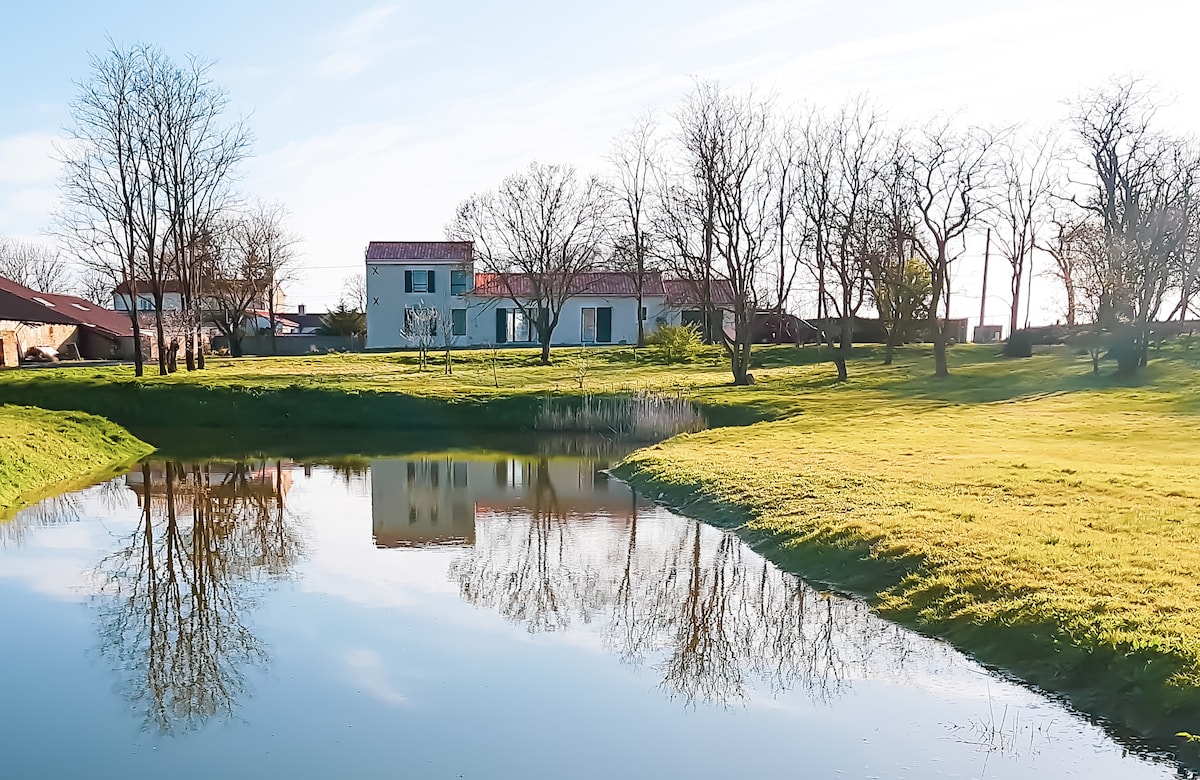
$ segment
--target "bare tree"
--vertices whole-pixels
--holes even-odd
[[[550,344],[565,304],[570,298],[587,292],[586,274],[597,267],[605,255],[611,224],[609,203],[604,186],[595,175],[579,180],[573,167],[533,163],[524,172],[507,176],[496,193],[475,194],[459,205],[446,233],[451,240],[474,241],[476,256],[485,270],[493,275],[492,286],[507,296],[536,331],[543,365],[550,362]]]
[[[1105,253],[1102,232],[1097,222],[1087,214],[1060,208],[1051,217],[1046,237],[1038,242],[1037,247],[1048,254],[1054,262],[1053,273],[1063,285],[1065,292],[1065,319],[1068,326],[1073,327],[1079,324],[1087,302],[1086,295],[1097,289],[1096,278],[1106,275],[1104,259]]]
[[[822,322],[840,381],[848,379],[847,360],[852,350],[854,319],[868,298],[871,265],[874,258],[888,249],[875,209],[880,205],[875,190],[880,166],[881,118],[863,99],[856,99],[844,105],[831,123],[814,116],[807,124],[804,166],[809,216],[813,233],[819,296],[824,302],[822,309],[840,320],[836,346],[833,331],[828,322]]]
[[[681,243],[700,246],[706,300],[711,307],[711,260],[716,262],[732,293],[734,329],[732,336],[722,333],[722,343],[729,358],[734,384],[743,385],[752,382],[749,370],[759,286],[764,267],[771,257],[775,232],[775,210],[771,147],[772,113],[769,105],[752,94],[736,95],[724,91],[717,82],[699,82],[677,114],[685,186],[690,183],[691,195],[680,200],[692,203],[692,214],[700,218],[689,223],[702,229],[699,242],[692,238]]]
[[[1003,191],[998,199],[996,241],[1001,253],[1010,264],[1010,308],[1009,335],[1018,329],[1022,287],[1028,270],[1031,284],[1032,271],[1029,267],[1037,241],[1037,233],[1044,220],[1059,174],[1053,137],[1049,131],[1034,133],[1027,138],[1014,136],[999,146]]]
[[[429,352],[437,341],[440,323],[444,319],[435,307],[425,305],[423,299],[412,307],[406,307],[404,313],[404,324],[401,331],[401,336],[417,349],[418,354],[419,370],[424,371],[427,365]]]
[[[271,353],[277,354],[275,339],[277,324],[276,318],[279,292],[282,284],[293,278],[295,271],[295,246],[299,239],[284,225],[287,215],[287,209],[279,202],[265,203],[260,201],[252,205],[248,213],[250,229],[254,234],[258,256],[255,266],[261,275],[270,331]]]
[[[653,269],[654,256],[650,227],[652,221],[651,200],[654,190],[652,173],[659,153],[659,144],[655,136],[657,125],[652,115],[648,113],[642,115],[614,141],[608,158],[615,174],[610,186],[611,194],[622,225],[618,231],[621,238],[614,242],[613,268],[627,274],[634,284],[638,317],[637,347],[645,347],[645,318],[643,314],[647,280]]]
[[[188,371],[203,367],[204,356],[200,344],[207,269],[203,249],[206,237],[221,213],[233,205],[232,181],[239,163],[248,155],[251,137],[243,121],[223,122],[229,99],[225,90],[210,80],[211,62],[190,56],[182,67],[160,55],[147,88],[154,118],[154,169],[161,184],[157,206],[161,210],[165,233],[163,245],[170,258],[166,272],[177,282],[180,292],[185,339],[185,360]],[[256,211],[264,221],[282,221],[283,207],[258,205]]]
[[[343,281],[341,296],[341,300],[346,303],[347,307],[360,312],[365,312],[367,300],[366,291],[366,278],[364,272],[357,272],[346,277]]]
[[[71,275],[63,258],[58,250],[45,244],[34,242],[0,238],[0,276],[32,289],[50,293],[68,293],[71,287]]]
[[[142,376],[144,370],[138,309],[139,208],[145,193],[146,156],[138,126],[142,119],[138,99],[140,68],[138,48],[123,49],[110,42],[109,51],[102,57],[92,56],[90,77],[78,84],[79,93],[71,106],[71,120],[66,141],[57,149],[64,168],[60,185],[64,203],[56,219],[62,240],[93,270],[128,287],[131,302],[130,315],[135,344],[134,356],[135,376]]]
[[[252,311],[265,293],[268,276],[263,264],[265,237],[253,215],[231,213],[215,223],[201,252],[206,262],[206,284],[204,289],[206,317],[220,333],[228,338],[230,352],[233,357],[242,357],[242,341],[247,334],[247,326]]]
[[[953,266],[964,250],[964,240],[988,206],[989,189],[994,171],[992,154],[998,135],[993,131],[978,127],[957,130],[948,119],[941,119],[918,131],[912,148],[910,168],[914,181],[915,204],[919,218],[919,231],[912,245],[930,268],[931,294],[929,310],[929,327],[934,345],[936,376],[949,376],[946,352],[949,338],[950,278]]]
[[[1196,239],[1198,191],[1200,187],[1200,157],[1190,141],[1153,130],[1157,105],[1153,93],[1136,79],[1117,79],[1084,95],[1073,103],[1072,123],[1083,145],[1087,165],[1093,176],[1087,196],[1078,203],[1095,216],[1103,232],[1109,296],[1099,302],[1097,320],[1115,333],[1112,348],[1122,374],[1133,374],[1146,363],[1150,324],[1159,316],[1171,288],[1183,288],[1186,295],[1188,269],[1194,258],[1193,243]]]
[[[880,159],[876,180],[874,213],[883,246],[869,258],[868,277],[872,299],[886,331],[885,365],[892,365],[896,346],[911,342],[915,337],[916,321],[928,319],[929,274],[922,261],[917,259],[913,244],[917,229],[914,179],[911,172],[911,156],[908,152],[906,133],[902,131],[893,135]]]
[[[783,116],[774,131],[771,146],[772,160],[771,167],[776,237],[775,241],[778,263],[774,271],[772,290],[777,329],[782,333],[784,312],[793,291],[801,264],[801,259],[808,246],[808,236],[801,207],[803,191],[803,157],[805,150],[802,131],[791,116]]]

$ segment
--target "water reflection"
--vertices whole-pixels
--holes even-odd
[[[753,689],[777,692],[800,687],[819,700],[830,697],[857,675],[894,673],[908,655],[903,632],[872,617],[860,603],[823,596],[754,554],[735,536],[693,521],[664,517],[627,486],[606,476],[603,461],[543,456],[474,459],[446,456],[372,461],[372,520],[376,545],[386,548],[455,543],[472,548],[451,563],[450,574],[468,603],[492,609],[532,632],[557,631],[576,623],[599,624],[606,645],[629,664],[654,663],[666,693],[689,702],[730,703],[745,700]]]
[[[134,532],[97,566],[102,649],[122,677],[121,687],[150,727],[167,733],[192,729],[214,715],[229,716],[246,689],[246,671],[267,661],[267,651],[248,626],[247,617],[256,600],[255,583],[285,577],[303,553],[302,541],[284,508],[291,475],[280,462],[227,464],[166,462],[144,464],[125,478],[125,486],[136,494],[141,516]]]

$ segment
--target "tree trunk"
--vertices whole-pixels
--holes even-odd
[[[166,349],[165,332],[163,323],[161,299],[160,301],[156,295],[155,322],[156,333],[158,348],[158,357],[159,371],[160,375],[166,375],[168,371],[166,356]]]
[[[541,365],[550,365],[550,351],[551,347],[549,334],[541,337],[541,350],[540,361]]]
[[[939,327],[934,337],[935,372],[935,376],[940,377],[949,377],[947,358],[946,340],[944,334]]]
[[[235,332],[229,336],[229,342],[230,356],[236,358],[242,357],[242,350],[241,339],[242,337]]]
[[[637,307],[638,328],[637,341],[637,347],[642,348],[646,346],[645,338],[643,308],[643,295],[641,285],[639,284],[636,303]]]

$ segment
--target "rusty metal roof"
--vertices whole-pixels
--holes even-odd
[[[365,257],[367,261],[453,261],[470,262],[473,257],[473,242],[415,242],[403,241],[393,242],[373,241],[368,244]]]

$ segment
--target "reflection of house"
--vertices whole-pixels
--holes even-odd
[[[194,470],[187,464],[173,472],[174,479],[170,489],[176,498],[188,505],[194,496],[203,495],[219,500],[252,499],[277,502],[281,508],[292,483],[292,462],[277,462],[197,464]],[[166,469],[162,462],[153,462],[146,470],[134,469],[125,475],[126,486],[137,495],[140,507],[147,494],[156,501],[167,495]],[[149,486],[145,483],[148,475]]]
[[[371,462],[372,524],[377,547],[415,546],[444,543],[474,543],[476,516],[514,514],[563,517],[598,516],[627,519],[635,515],[635,497],[628,485],[608,479],[595,462],[577,459],[505,458],[492,460],[460,459],[450,456],[414,459],[378,459]]]
[[[527,274],[476,273],[471,242],[372,242],[366,250],[367,348],[385,348],[411,345],[405,335],[414,310],[433,309],[438,313],[439,328],[449,328],[451,346],[468,346],[537,343],[537,332],[532,313],[538,311],[534,280]],[[640,316],[648,333],[665,324],[701,324],[702,285],[678,280],[665,280],[655,271],[643,276],[640,312],[635,278],[632,274],[596,271],[577,275],[571,281],[570,296],[563,306],[552,336],[552,345],[635,344]],[[722,313],[713,324],[714,333],[732,329],[732,294],[728,282],[714,281],[708,289],[709,302]]]
[[[109,310],[77,297],[38,292],[0,276],[0,366],[18,365],[30,347],[50,347],[67,357],[81,357],[91,359],[131,359],[134,354],[132,324],[128,315]]]

